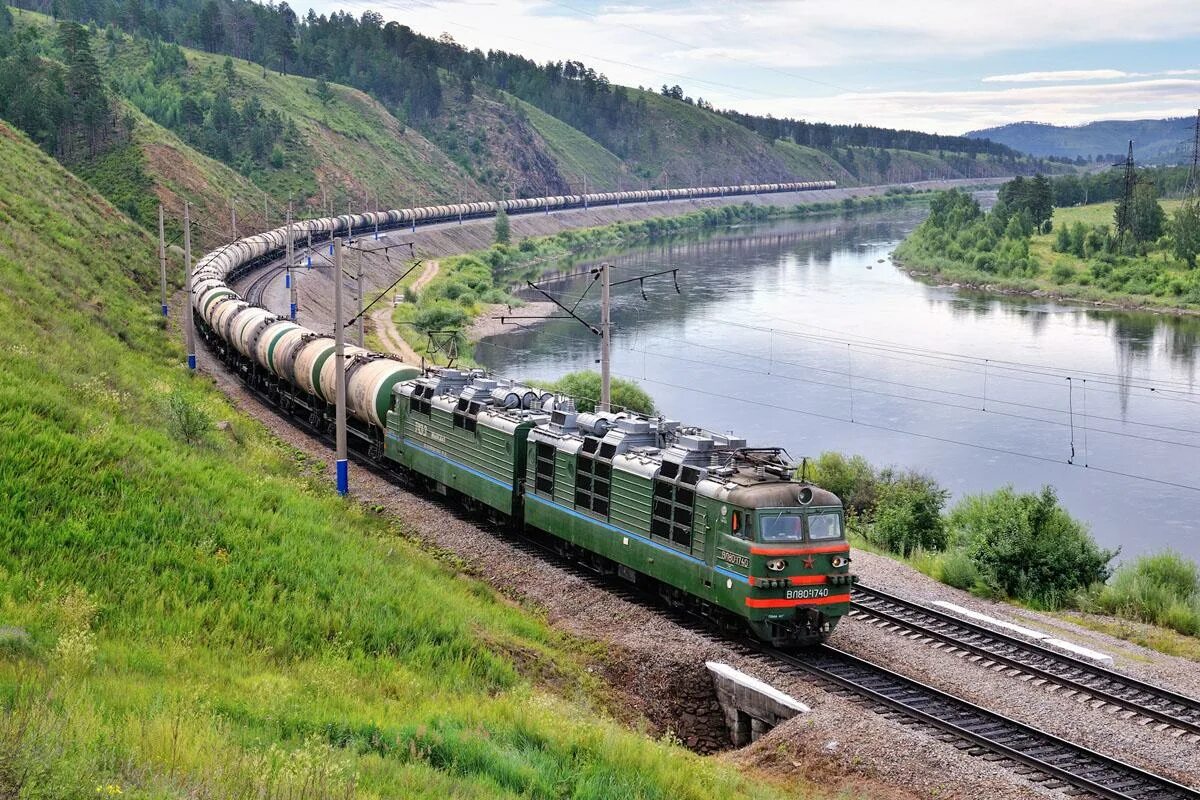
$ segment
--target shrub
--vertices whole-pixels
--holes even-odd
[[[172,433],[189,445],[195,445],[202,441],[211,427],[211,421],[208,416],[196,402],[184,393],[179,391],[174,391],[168,398],[168,412],[167,416]]]
[[[841,499],[847,512],[862,516],[874,511],[877,479],[874,470],[864,457],[856,455],[849,457],[835,451],[826,451],[807,465],[806,477],[814,483],[835,494]]]
[[[419,308],[413,320],[413,326],[420,332],[424,334],[434,331],[456,328],[464,324],[467,318],[467,313],[462,307],[446,301],[438,301]]]
[[[1166,626],[1188,635],[1200,635],[1200,570],[1195,563],[1172,551],[1142,556],[1118,569],[1109,585],[1105,586],[1097,598],[1097,605],[1105,612],[1137,620]]]
[[[868,530],[868,539],[877,545],[907,557],[918,548],[928,551],[943,551],[947,544],[947,532],[941,513],[949,493],[940,487],[932,477],[914,472],[895,473],[889,469],[882,472],[878,484],[873,526]]]
[[[979,581],[979,571],[969,555],[963,549],[955,548],[944,554],[939,563],[938,579],[942,582],[959,589],[968,590],[973,588]]]
[[[1019,494],[1010,486],[992,493],[967,497],[954,508],[948,520],[952,540],[963,547],[979,571],[981,582],[992,594],[1016,598],[1032,604],[1055,609],[1067,604],[1080,590],[1109,577],[1108,564],[1116,553],[1098,547],[1083,524],[1075,520],[1059,505],[1054,490],[1047,485],[1039,493]]]
[[[530,381],[531,385],[542,386],[551,391],[574,397],[578,411],[593,412],[601,393],[600,374],[593,371],[580,371],[565,375],[553,383]],[[628,409],[639,413],[650,414],[654,413],[654,404],[652,398],[633,381],[615,378],[611,382],[612,404],[615,409]]]
[[[1056,263],[1052,271],[1052,277],[1056,284],[1064,284],[1072,280],[1075,274],[1075,270],[1068,261],[1059,259]]]

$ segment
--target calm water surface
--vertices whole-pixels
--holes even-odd
[[[921,212],[901,211],[874,216],[742,227],[704,238],[661,244],[612,258],[615,279],[678,267],[680,294],[669,277],[646,281],[644,300],[636,283],[614,288],[614,374],[639,380],[668,416],[721,431],[735,430],[752,444],[785,446],[794,460],[832,449],[864,455],[874,463],[916,468],[934,475],[956,497],[1009,484],[1026,491],[1052,483],[1071,512],[1090,523],[1097,540],[1127,556],[1168,547],[1200,559],[1200,491],[1169,484],[1200,487],[1200,386],[1196,386],[1200,319],[1092,309],[1029,298],[996,297],[921,284],[891,265],[887,255],[921,217]],[[535,330],[522,329],[479,343],[478,360],[505,376],[550,378],[577,369],[597,369],[598,341],[577,322],[553,321]],[[598,285],[583,298],[577,312],[586,319],[598,320]],[[586,279],[556,283],[565,298],[578,298]]]

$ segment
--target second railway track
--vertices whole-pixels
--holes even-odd
[[[1175,782],[1003,716],[827,645],[806,652],[792,653],[762,648],[777,661],[866,700],[885,714],[897,714],[927,728],[943,732],[948,741],[955,741],[974,755],[1009,762],[1014,769],[1033,782],[1077,796],[1087,796],[1117,800],[1174,800],[1178,798],[1200,798],[1200,793]]]
[[[851,616],[873,620],[885,625],[904,629],[916,637],[939,643],[961,652],[985,666],[996,666],[1031,676],[1035,680],[1059,686],[1125,711],[1147,723],[1170,727],[1200,742],[1200,701],[1013,636],[967,621],[930,607],[897,597],[876,589],[860,585],[855,587]]]

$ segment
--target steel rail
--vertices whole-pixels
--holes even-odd
[[[1142,681],[1011,635],[1003,633],[871,587],[859,584],[853,589],[852,611],[907,629],[931,640],[936,640],[1004,666],[1084,694],[1151,720],[1200,736],[1200,701]]]
[[[791,653],[761,645],[757,648],[779,662],[808,673],[912,719],[1039,772],[1081,792],[1110,800],[1173,800],[1177,798],[1200,798],[1200,792],[1175,782],[986,709],[827,645],[802,653]]]

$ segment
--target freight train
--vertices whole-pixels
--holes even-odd
[[[669,603],[747,626],[755,636],[782,647],[822,642],[849,608],[852,576],[841,501],[832,493],[795,478],[782,449],[749,447],[745,440],[662,418],[627,412],[578,412],[572,399],[492,377],[479,370],[421,369],[386,355],[345,346],[348,433],[357,452],[471,508],[549,538],[561,552],[596,568],[657,589]],[[245,301],[227,284],[235,274],[279,257],[285,246],[286,228],[245,238],[200,259],[191,276],[192,303],[198,329],[209,348],[280,409],[322,432],[333,430],[336,375],[335,340]],[[454,219],[464,207],[472,215],[494,214],[499,206],[519,210],[581,206],[585,199],[577,196],[436,207],[307,221],[293,224],[293,238],[327,239],[351,228],[408,226],[414,220]],[[637,197],[647,192],[623,193],[622,201],[700,197],[829,188],[822,183],[667,190],[669,197]],[[588,206],[616,201],[610,193],[587,196]]]

